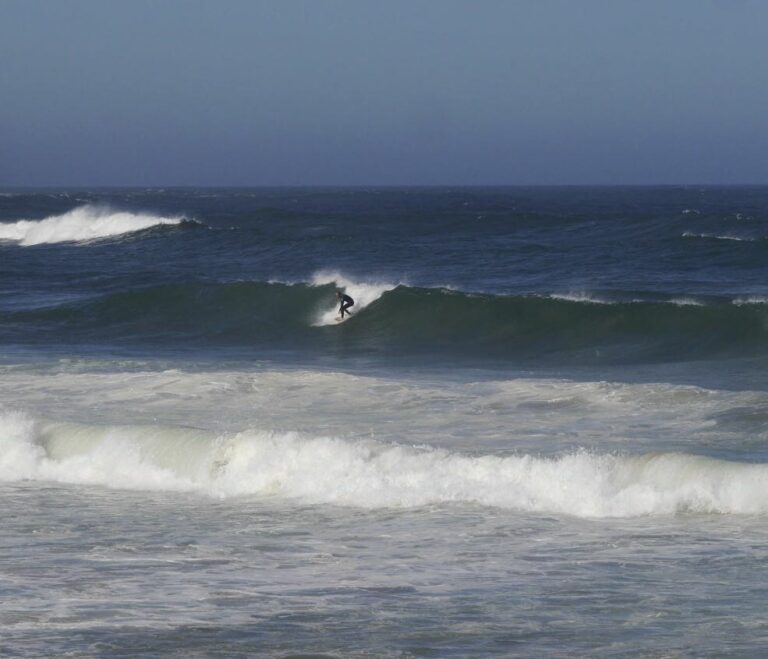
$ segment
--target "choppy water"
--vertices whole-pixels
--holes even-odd
[[[768,199],[767,188],[6,191],[0,198],[0,488],[3,499],[0,562],[0,653],[23,656],[231,656],[304,654],[398,656],[568,655],[757,656],[768,637],[763,611],[768,510],[768,387],[766,382]],[[356,298],[353,317],[336,324],[333,292],[339,287]]]

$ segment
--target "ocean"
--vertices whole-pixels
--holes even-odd
[[[103,657],[371,657],[760,656],[768,642],[768,321],[768,187],[665,186],[645,187],[102,189],[3,190],[0,204],[0,655]],[[356,300],[349,320],[336,322],[339,289]]]

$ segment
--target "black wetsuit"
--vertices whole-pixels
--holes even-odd
[[[354,305],[354,301],[349,295],[343,294],[340,297],[340,315],[342,319],[346,313],[348,314],[352,314],[348,309]]]

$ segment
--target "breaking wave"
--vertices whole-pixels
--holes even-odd
[[[261,349],[297,350],[333,354],[378,354],[408,358],[418,355],[520,360],[532,359],[576,363],[630,363],[722,358],[768,353],[768,307],[759,299],[668,296],[664,299],[610,300],[607,294],[599,297],[473,294],[441,288],[434,289],[384,283],[358,283],[335,274],[317,275],[311,283],[288,284],[276,282],[198,283],[147,287],[44,308],[0,311],[0,339],[25,342],[59,340],[104,343],[198,346],[246,346]],[[352,317],[340,326],[333,321],[338,310],[334,292],[340,288],[352,294],[357,300]]]
[[[311,282],[313,286],[324,286],[331,285],[343,290],[355,300],[355,305],[351,310],[353,314],[367,307],[378,299],[385,293],[392,290],[402,284],[363,282],[357,282],[346,277],[337,272],[321,272],[314,275]],[[338,311],[335,306],[329,310],[321,311],[313,324],[317,326],[336,324]]]
[[[162,225],[177,225],[185,221],[185,217],[163,217],[147,214],[116,211],[106,207],[84,205],[60,215],[53,216],[40,220],[21,220],[10,223],[0,223],[0,240],[13,241],[23,246],[27,246],[51,243],[87,241],[135,232]]]
[[[552,513],[594,518],[689,513],[740,514],[764,514],[768,512],[768,465],[726,461],[682,453],[653,453],[635,456],[578,452],[547,458],[533,456],[468,455],[435,448],[409,446],[255,430],[218,436],[202,430],[156,426],[95,426],[37,421],[20,412],[0,413],[0,481],[31,480],[102,486],[119,489],[188,491],[223,498],[238,496],[278,497],[310,504],[330,504],[372,509],[417,507],[438,504],[467,503],[535,513]]]

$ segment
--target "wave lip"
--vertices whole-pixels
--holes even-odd
[[[185,221],[184,217],[164,217],[143,213],[135,213],[124,211],[116,211],[107,207],[83,205],[61,215],[51,216],[42,220],[21,220],[11,223],[0,223],[0,240],[14,241],[23,246],[65,242],[79,242],[131,233],[161,225],[177,225]]]
[[[548,458],[531,455],[469,455],[432,447],[420,447],[253,429],[225,436],[191,428],[154,426],[98,426],[37,421],[20,412],[0,413],[0,481],[46,481],[134,490],[188,491],[220,498],[247,496],[283,498],[313,505],[328,504],[368,509],[409,508],[440,504],[472,504],[537,514],[559,514],[585,518],[635,517],[680,514],[768,514],[768,464],[748,464],[683,453],[650,453],[636,456],[579,451]]]
[[[600,304],[615,304],[618,302],[607,299],[586,291],[576,291],[578,292],[556,293],[552,293],[542,296],[555,300],[559,300],[569,302]]]
[[[379,299],[383,294],[394,289],[403,283],[396,284],[381,282],[382,283],[360,282],[354,281],[336,272],[318,272],[312,278],[311,285],[316,287],[320,286],[333,285],[338,289],[342,289],[354,299],[355,304],[352,308],[352,313],[360,311]],[[334,325],[337,321],[338,305],[328,310],[321,311],[312,326]]]

